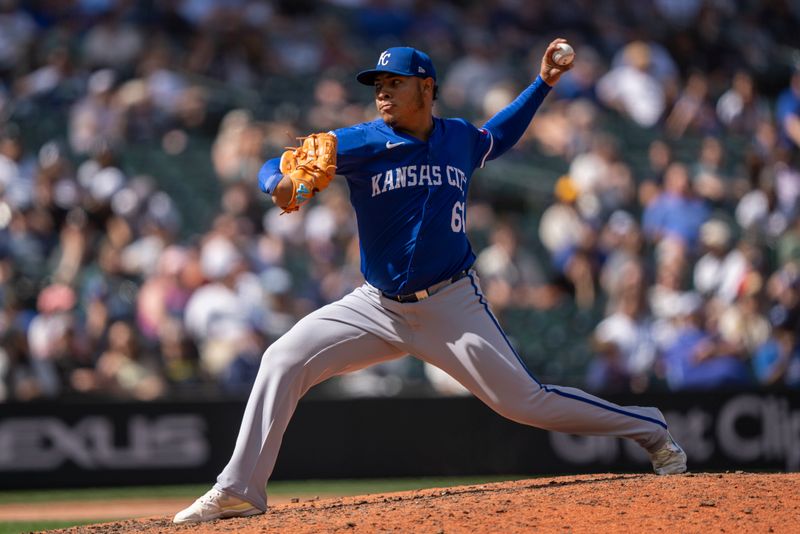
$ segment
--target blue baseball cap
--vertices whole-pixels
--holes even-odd
[[[432,61],[426,53],[411,47],[393,47],[382,52],[374,69],[366,70],[358,73],[357,80],[364,85],[373,85],[375,77],[380,73],[391,73],[406,76],[414,76],[422,78],[432,77],[436,81],[436,73]]]

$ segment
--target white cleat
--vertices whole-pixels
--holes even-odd
[[[675,441],[668,432],[668,438],[664,445],[658,450],[650,454],[650,457],[655,473],[659,475],[679,474],[687,471],[687,455],[683,450]]]
[[[243,517],[261,514],[264,512],[250,503],[213,488],[199,498],[190,506],[175,515],[173,522],[177,524],[203,522],[222,518]]]

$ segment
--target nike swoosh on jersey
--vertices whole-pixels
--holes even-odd
[[[393,143],[389,141],[386,142],[386,147],[387,149],[391,149],[401,145],[405,144],[405,142],[399,142]]]

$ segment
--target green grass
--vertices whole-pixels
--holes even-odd
[[[509,480],[516,480],[527,477],[513,475],[501,476],[441,477],[378,479],[309,480],[299,481],[274,481],[269,483],[268,494],[278,496],[303,495],[330,495],[339,496],[378,493],[460,485],[466,485]],[[136,498],[198,497],[210,488],[210,484],[196,485],[147,486],[75,489],[33,490],[5,491],[0,492],[0,504],[47,502],[81,500],[106,500]]]
[[[134,498],[189,497],[193,494],[200,495],[209,489],[209,485],[177,485],[175,486],[149,486],[98,488],[76,489],[30,490],[8,491],[0,492],[0,504],[27,503],[85,500],[108,500]]]
[[[516,475],[501,476],[443,477],[380,479],[311,480],[299,481],[278,481],[270,482],[268,489],[270,495],[286,497],[317,496],[331,497],[393,492],[440,487],[458,486],[530,478]],[[139,498],[198,497],[210,488],[208,484],[201,485],[188,485],[71,489],[6,491],[0,492],[0,505],[6,504],[87,500],[105,500]],[[71,521],[33,521],[0,523],[0,534],[14,534],[40,531],[101,522],[110,520],[75,520]]]

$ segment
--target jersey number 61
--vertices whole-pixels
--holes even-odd
[[[451,227],[452,231],[457,233],[466,231],[465,210],[465,206],[464,202],[457,201],[454,205],[452,210],[451,223]]]

